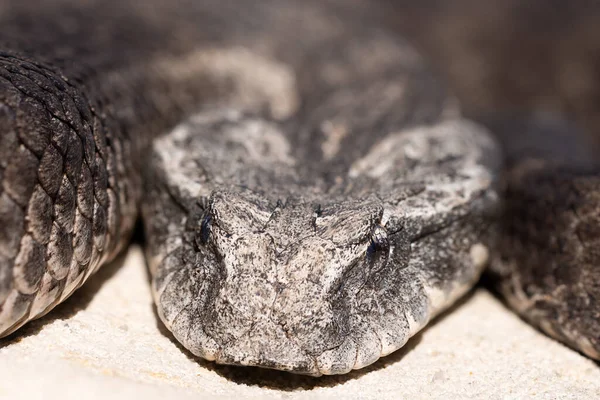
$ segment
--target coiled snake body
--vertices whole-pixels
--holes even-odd
[[[515,284],[526,267],[502,253],[520,229],[498,229],[502,166],[499,145],[483,128],[462,118],[455,101],[412,48],[382,24],[382,10],[363,1],[271,0],[257,1],[59,1],[0,2],[3,50],[0,55],[0,335],[6,335],[51,310],[127,244],[141,205],[146,237],[146,250],[159,317],[191,353],[222,363],[259,366],[315,375],[343,373],[371,363],[398,348],[475,283],[491,255],[498,254],[493,265],[501,289],[523,314],[535,310],[534,322],[593,357],[598,357],[598,331],[584,307],[575,319],[553,318],[530,304],[547,299],[541,291]],[[521,162],[531,164],[527,154],[518,154],[507,175],[508,193],[531,171],[547,171],[543,159],[534,168],[520,169]],[[561,283],[562,293],[593,296],[594,287],[575,290]],[[526,248],[528,235],[517,241]],[[547,245],[533,239],[532,247]]]

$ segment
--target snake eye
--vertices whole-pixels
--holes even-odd
[[[389,244],[387,232],[383,226],[377,225],[373,231],[370,243],[367,249],[367,257],[369,258],[373,256],[377,251],[389,248]]]
[[[202,244],[206,244],[210,238],[212,217],[210,213],[207,213],[202,220],[201,224],[200,233],[200,239]]]

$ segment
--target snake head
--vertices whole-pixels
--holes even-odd
[[[346,371],[371,363],[381,355],[381,350],[366,349],[364,356],[357,355],[359,347],[353,338],[358,320],[353,316],[361,290],[374,283],[367,282],[388,265],[391,245],[388,239],[388,233],[381,223],[383,208],[379,200],[313,202],[291,197],[283,201],[268,201],[257,193],[214,190],[205,207],[189,218],[195,222],[187,224],[193,232],[176,250],[163,260],[154,283],[160,316],[179,340],[195,354],[220,363],[267,367],[314,375]]]
[[[144,211],[155,300],[160,317],[174,335],[191,353],[218,363],[264,367],[312,375],[339,374],[363,367],[400,348],[433,317],[471,287],[481,272],[488,252],[481,243],[494,217],[492,210],[497,198],[491,184],[489,161],[480,152],[493,144],[469,124],[451,123],[391,135],[349,169],[348,176],[330,186],[320,183],[323,174],[312,176],[296,163],[288,140],[276,124],[252,117],[232,116],[213,118],[209,114],[181,126],[155,144],[154,171]]]

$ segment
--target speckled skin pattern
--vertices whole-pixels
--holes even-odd
[[[257,366],[313,375],[344,373],[365,366],[400,347],[427,322],[472,287],[485,266],[497,239],[496,223],[500,211],[497,184],[502,165],[499,147],[484,128],[461,118],[456,102],[413,49],[381,24],[383,11],[358,0],[175,1],[3,1],[0,5],[1,41],[6,49],[0,53],[0,335],[6,335],[60,303],[127,243],[140,205],[146,233],[147,256],[159,317],[191,353],[220,363]],[[520,182],[507,173],[509,183]]]

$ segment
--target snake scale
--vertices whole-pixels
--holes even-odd
[[[526,126],[504,121],[496,139],[483,127],[462,117],[456,100],[417,52],[384,22],[384,9],[361,0],[214,0],[194,1],[2,0],[0,10],[0,336],[6,336],[64,300],[127,245],[140,210],[145,231],[145,247],[158,313],[164,324],[191,353],[219,363],[265,367],[313,375],[340,374],[367,365],[403,346],[407,340],[476,283],[487,264],[495,287],[519,313],[550,334],[593,358],[600,358],[597,255],[598,225],[598,180],[592,156],[564,145],[571,140],[538,123]]]

